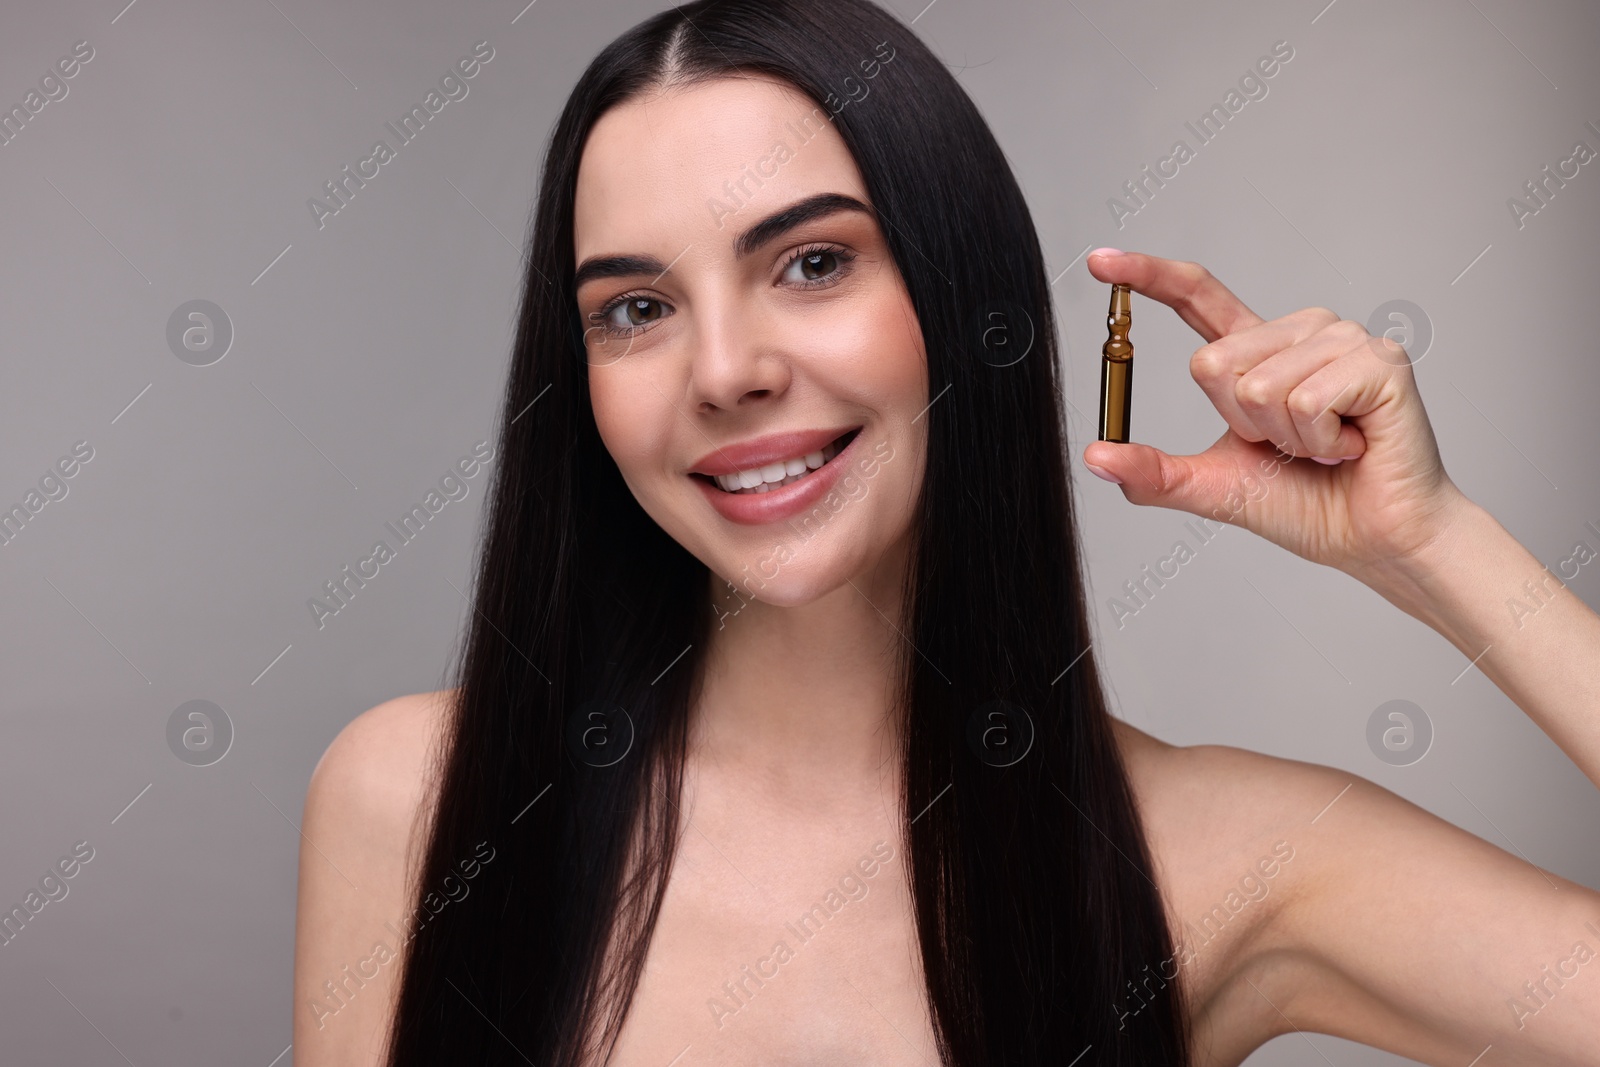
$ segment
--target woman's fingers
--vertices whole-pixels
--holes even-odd
[[[1152,446],[1132,442],[1115,444],[1116,454],[1108,466],[1114,466],[1125,498],[1133,504],[1171,508],[1230,522],[1242,508],[1226,505],[1240,496],[1242,484],[1252,484],[1255,469],[1266,470],[1277,461],[1259,445],[1245,442],[1227,429],[1218,440],[1201,453],[1190,455],[1169,454]],[[1091,443],[1089,449],[1106,446],[1102,443]],[[1227,514],[1218,513],[1220,505]]]
[[[1369,365],[1355,367],[1347,361],[1331,363],[1309,377],[1289,395],[1288,410],[1308,448],[1307,455],[1335,460],[1357,458],[1366,451],[1367,444],[1364,436],[1356,426],[1342,421],[1341,415],[1357,405],[1364,405],[1367,398],[1377,393],[1382,375]]]
[[[1091,273],[1100,281],[1127,285],[1135,292],[1168,305],[1208,343],[1239,330],[1260,324],[1263,320],[1252,311],[1219,280],[1200,264],[1129,252],[1109,256],[1097,250],[1090,253],[1087,262]]]
[[[1361,431],[1340,416],[1360,416],[1383,390],[1383,379],[1406,361],[1402,350],[1385,339],[1371,337],[1360,324],[1343,319],[1326,307],[1305,308],[1269,322],[1257,315],[1201,264],[1136,253],[1107,254],[1096,249],[1087,259],[1091,273],[1102,281],[1127,285],[1135,292],[1168,305],[1207,342],[1190,359],[1190,372],[1236,436],[1246,442],[1270,442],[1283,454],[1332,460],[1361,454],[1367,447]]]
[[[1284,409],[1284,399],[1293,387],[1335,357],[1326,346],[1313,343],[1320,330],[1339,319],[1326,308],[1306,308],[1287,316],[1241,330],[1199,348],[1190,359],[1190,373],[1235,433],[1248,442],[1270,441],[1286,453],[1305,456],[1308,452],[1299,430]]]
[[[1083,451],[1084,463],[1119,484],[1129,503],[1173,508],[1239,525],[1303,557],[1360,575],[1397,560],[1414,559],[1449,528],[1447,514],[1460,493],[1445,474],[1404,347],[1322,307],[1305,308],[1265,323],[1200,265],[1138,254],[1088,256],[1092,274],[1170,305],[1206,342],[1191,358],[1190,372],[1229,426],[1202,454],[1172,455],[1140,443],[1091,441]],[[1359,456],[1362,461],[1331,472],[1294,457],[1309,457],[1330,463]]]
[[[1383,385],[1395,372],[1393,364],[1373,354],[1384,342],[1373,339],[1359,323],[1335,319],[1304,339],[1258,364],[1240,378],[1236,390],[1242,410],[1275,442],[1292,442],[1294,454],[1335,460],[1359,455],[1365,450],[1365,439],[1357,426],[1343,421],[1343,416],[1357,417],[1370,412],[1374,397],[1384,393]],[[1324,309],[1312,309],[1324,316],[1332,314]]]
[[[1238,388],[1245,375],[1275,354],[1303,340],[1338,317],[1325,309],[1307,309],[1266,323],[1201,264],[1136,253],[1104,254],[1096,250],[1087,259],[1092,274],[1103,281],[1128,285],[1135,292],[1168,305],[1207,342],[1190,359],[1190,373],[1234,432],[1248,442],[1271,439],[1285,451],[1303,454],[1295,427],[1287,417],[1269,418],[1264,390],[1270,383],[1266,378],[1252,379],[1242,398]],[[1319,364],[1306,368],[1309,375]]]

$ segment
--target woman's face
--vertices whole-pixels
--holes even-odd
[[[575,248],[591,402],[600,435],[637,501],[666,532],[748,599],[779,605],[805,604],[861,575],[903,542],[922,475],[928,384],[922,335],[901,277],[873,215],[848,205],[869,202],[853,158],[822,107],[781,80],[754,76],[725,78],[620,104],[597,121],[581,157],[575,204]]]

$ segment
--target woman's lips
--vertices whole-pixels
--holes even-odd
[[[856,429],[843,448],[820,467],[812,470],[794,483],[762,493],[758,492],[736,493],[725,491],[706,475],[689,475],[714,508],[727,520],[744,525],[759,525],[782,521],[812,507],[836,482],[847,464],[851,461],[864,434],[863,429]]]
[[[861,428],[844,425],[831,428],[783,431],[716,447],[688,469],[689,473],[711,476],[732,474],[742,470],[754,470],[772,463],[811,454]]]
[[[755,484],[746,486],[739,471],[721,475],[706,475],[725,491],[735,493],[762,493],[774,491],[809,476],[836,456],[857,430],[851,430],[837,435],[818,448],[767,464],[752,468],[748,472],[756,477]]]

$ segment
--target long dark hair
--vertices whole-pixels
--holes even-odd
[[[867,0],[703,0],[650,17],[608,45],[581,76],[557,122],[542,171],[471,621],[456,664],[459,681],[437,763],[436,808],[408,893],[424,924],[407,941],[389,1067],[459,1062],[573,1067],[609,1056],[637,985],[675,853],[688,722],[714,609],[708,568],[663,532],[636,503],[604,446],[588,403],[586,364],[574,289],[573,209],[579,158],[588,133],[606,109],[663,84],[758,72],[784,79],[817,102],[853,155],[917,315],[928,358],[927,453],[907,571],[904,640],[893,668],[901,696],[902,842],[930,1008],[944,1063],[966,1066],[1068,1063],[1090,1047],[1093,1064],[1188,1064],[1186,1018],[1167,919],[1095,666],[1080,571],[1049,284],[1031,217],[1000,146],[945,66],[899,21]],[[857,97],[869,61],[885,58],[867,95]],[[470,899],[449,894],[471,869]]]

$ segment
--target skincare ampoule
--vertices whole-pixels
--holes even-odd
[[[1102,347],[1103,358],[1100,403],[1099,439],[1124,443],[1129,442],[1131,409],[1131,388],[1133,347],[1127,337],[1131,324],[1131,291],[1127,285],[1113,283],[1107,320],[1108,338]]]

